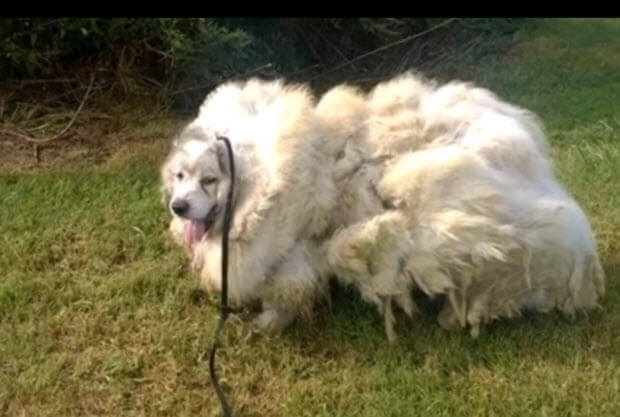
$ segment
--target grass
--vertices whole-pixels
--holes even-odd
[[[526,316],[519,320],[499,321],[484,329],[479,339],[471,339],[467,332],[447,333],[437,326],[433,307],[424,308],[415,321],[399,324],[400,339],[396,345],[388,345],[379,316],[353,293],[337,289],[331,309],[324,309],[314,324],[297,324],[282,336],[270,338],[253,334],[247,322],[234,317],[227,327],[218,356],[218,369],[237,416],[617,416],[620,404],[620,110],[620,20],[547,20],[525,27],[513,40],[507,54],[463,64],[461,74],[536,112],[547,125],[557,174],[590,216],[609,281],[601,309],[570,323],[556,314]],[[205,349],[217,318],[216,299],[195,293],[195,282],[181,251],[171,245],[166,236],[167,214],[159,202],[158,169],[168,144],[150,127],[150,140],[129,141],[101,163],[72,161],[37,169],[0,168],[0,374],[0,416],[170,416],[219,415],[219,406],[209,385]]]

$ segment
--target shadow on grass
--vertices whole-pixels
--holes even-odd
[[[509,368],[525,361],[529,363],[548,362],[564,365],[572,364],[577,358],[595,358],[603,362],[620,363],[620,337],[617,332],[620,325],[620,312],[617,307],[620,300],[620,265],[604,265],[607,275],[606,293],[601,300],[601,308],[578,314],[572,321],[556,311],[545,314],[525,312],[518,318],[496,320],[483,327],[477,340],[471,337],[468,330],[448,331],[441,328],[437,322],[437,316],[442,307],[443,299],[432,300],[421,294],[415,295],[419,310],[412,320],[402,313],[397,315],[397,342],[390,345],[385,334],[382,319],[374,307],[363,301],[353,289],[336,287],[332,288],[331,304],[320,309],[313,323],[296,322],[284,335],[270,338],[271,343],[283,343],[302,354],[324,359],[335,358],[344,352],[353,353],[362,364],[375,365],[393,362],[402,363],[407,362],[409,366],[425,366],[430,357],[443,374],[466,373],[473,367]]]

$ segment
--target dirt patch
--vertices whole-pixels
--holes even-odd
[[[91,78],[62,80],[35,80],[12,83],[0,83],[0,169],[20,171],[63,166],[79,167],[102,163],[125,145],[149,142],[155,139],[170,139],[186,120],[170,111],[162,92],[156,89],[144,89],[134,93],[130,91],[120,92],[116,84],[91,74]]]
[[[85,166],[101,164],[128,145],[141,145],[173,137],[185,122],[179,118],[158,116],[149,120],[143,117],[141,121],[134,121],[104,120],[93,121],[89,123],[83,122],[64,137],[47,142],[37,143],[12,134],[0,133],[0,166],[2,170],[13,171],[26,171],[39,169],[56,168],[66,166]],[[140,119],[135,116],[131,119]]]

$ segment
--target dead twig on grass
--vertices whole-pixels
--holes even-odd
[[[199,90],[209,88],[213,88],[216,84],[214,81],[207,83],[189,87],[184,87],[176,90],[171,93],[172,96],[177,95],[189,92],[190,91]],[[236,79],[242,79],[248,76],[259,72],[264,70],[274,68],[272,63],[265,64],[250,70],[242,74],[230,77],[225,81],[232,81]]]
[[[51,137],[43,138],[36,138],[26,134],[10,129],[3,128],[0,133],[11,135],[35,144],[36,145],[53,141],[63,136],[72,127],[83,108],[84,105],[87,100],[92,88],[95,79],[94,74],[91,74],[91,79],[86,92],[83,97],[78,107],[65,127],[59,132]],[[46,123],[37,127],[31,130],[40,130],[44,128]],[[35,145],[35,155],[38,160],[38,147]]]
[[[352,64],[367,57],[388,49],[401,44],[405,43],[436,30],[442,27],[447,25],[458,18],[450,18],[424,31],[415,34],[395,42],[385,45],[374,50],[370,51],[355,58],[351,59],[344,63],[336,66],[314,77],[309,81],[311,81],[324,76],[337,70]]]

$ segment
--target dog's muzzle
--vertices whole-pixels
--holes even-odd
[[[189,209],[189,203],[185,200],[176,200],[172,202],[171,207],[172,211],[177,215],[181,217],[183,217],[185,213],[186,214]]]

